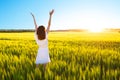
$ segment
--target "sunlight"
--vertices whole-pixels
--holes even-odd
[[[96,32],[94,33],[99,32],[103,32],[103,29],[97,28],[90,28],[92,29],[88,29],[88,31],[92,32]]]

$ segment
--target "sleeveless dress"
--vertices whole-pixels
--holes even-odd
[[[38,46],[39,46],[36,59],[36,64],[44,64],[50,62],[49,52],[48,47],[48,36],[46,32],[46,38],[43,40],[39,40],[35,31],[35,39]]]

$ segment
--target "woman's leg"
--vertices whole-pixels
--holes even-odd
[[[39,68],[39,64],[36,64],[36,68]]]
[[[43,63],[44,70],[45,72],[46,68],[47,63],[45,63],[44,65]]]

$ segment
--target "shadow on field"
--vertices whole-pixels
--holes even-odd
[[[11,40],[13,39],[4,38],[0,38],[0,40]]]

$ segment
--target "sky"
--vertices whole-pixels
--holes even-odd
[[[36,19],[37,24],[40,25],[45,25],[43,26],[47,27],[47,25],[49,17],[49,11],[52,9],[56,10],[55,11],[52,17],[51,28],[51,30],[66,29],[88,29],[95,28],[99,29],[104,28],[120,28],[120,0],[0,0],[0,29],[34,29],[34,25],[32,17],[30,14],[31,11],[34,15]]]

